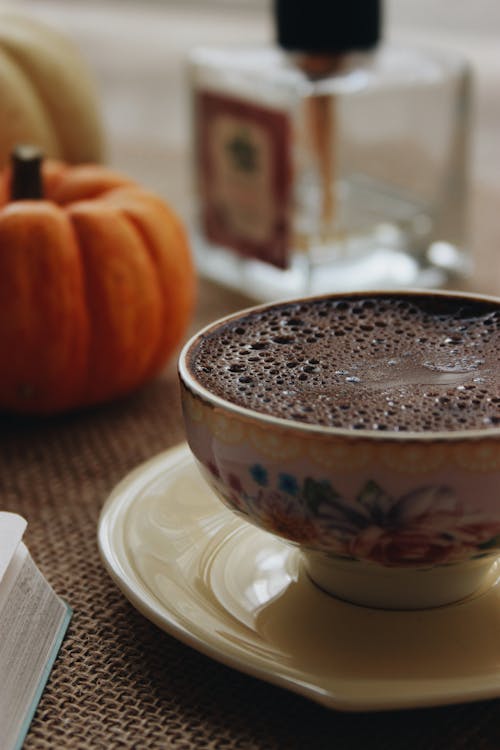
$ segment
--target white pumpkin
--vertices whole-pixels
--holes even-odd
[[[103,161],[103,131],[96,90],[86,65],[75,44],[58,31],[39,21],[5,7],[0,7],[0,168],[8,162],[13,145],[20,143],[37,144],[47,156],[74,163]]]

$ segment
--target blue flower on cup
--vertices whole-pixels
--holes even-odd
[[[268,473],[266,469],[262,465],[258,464],[254,464],[249,470],[252,477],[257,484],[264,487],[268,485]]]
[[[281,491],[287,494],[294,496],[298,494],[299,490],[299,485],[295,477],[289,474],[281,473],[278,478],[278,486]]]

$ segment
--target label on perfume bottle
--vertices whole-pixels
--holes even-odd
[[[292,175],[290,149],[290,122],[288,116],[283,112],[213,93],[201,92],[197,95],[196,110],[198,132],[197,161],[201,206],[201,222],[206,237],[210,242],[230,249],[243,256],[255,258],[281,268],[287,268],[290,225],[290,208]]]

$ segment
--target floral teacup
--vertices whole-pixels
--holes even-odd
[[[500,429],[405,432],[354,431],[279,418],[237,405],[211,392],[198,381],[189,365],[191,352],[203,335],[249,311],[213,323],[190,340],[178,360],[187,440],[205,478],[223,502],[250,522],[300,547],[303,563],[311,579],[325,591],[355,603],[375,607],[414,609],[448,604],[473,594],[493,574],[500,551]],[[490,300],[500,308],[500,300]]]

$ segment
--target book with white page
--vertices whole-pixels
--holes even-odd
[[[71,609],[55,592],[36,565],[22,539],[27,524],[26,520],[17,514],[0,511],[0,749],[5,750],[20,750],[71,618]]]

